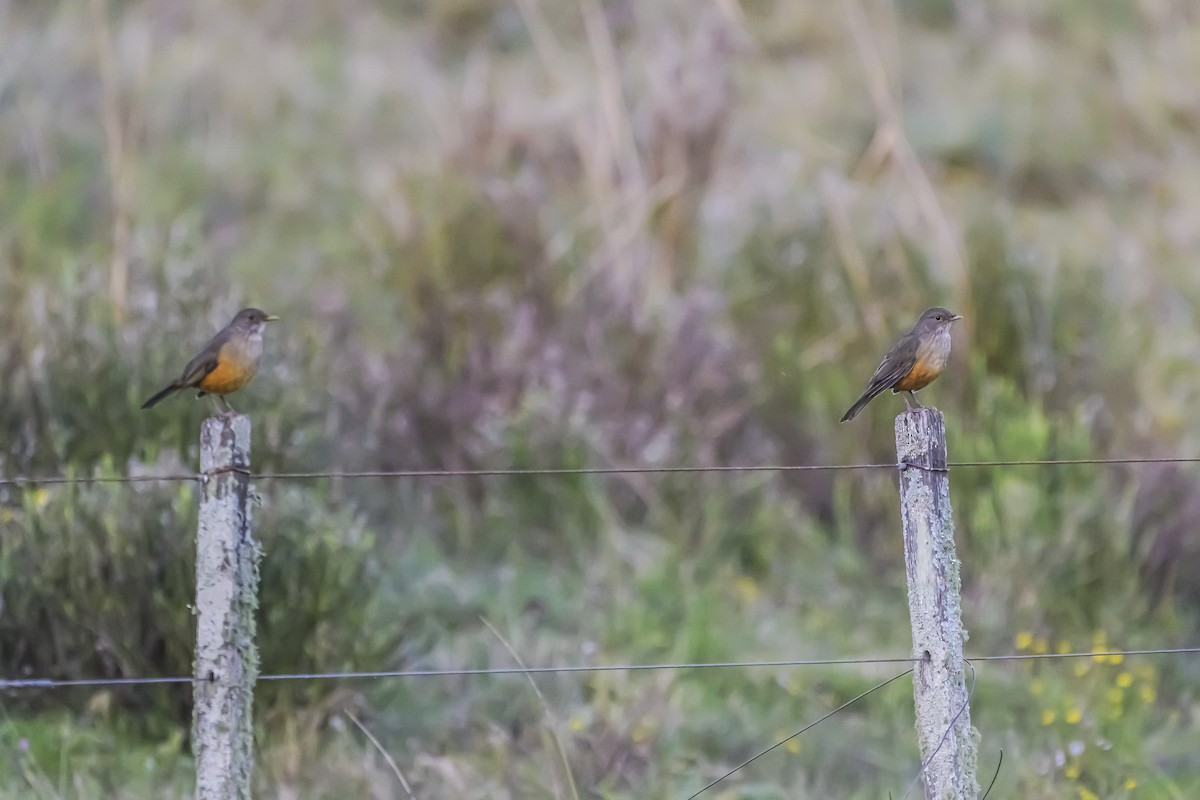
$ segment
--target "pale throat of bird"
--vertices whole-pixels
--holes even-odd
[[[943,326],[918,349],[917,356],[919,360],[932,362],[933,367],[940,370],[948,362],[951,346],[951,338],[949,326]]]
[[[253,361],[257,361],[261,356],[263,349],[263,324],[259,323],[252,327],[245,339],[239,342],[235,339],[232,343],[236,349],[238,356],[246,360]]]

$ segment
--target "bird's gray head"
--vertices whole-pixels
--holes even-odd
[[[955,314],[942,307],[934,307],[924,311],[917,323],[917,328],[923,330],[948,330],[952,323],[958,320],[962,319],[961,315]]]
[[[238,312],[231,323],[232,327],[247,331],[250,335],[260,337],[267,322],[279,320],[277,316],[271,315],[257,308],[247,308]]]

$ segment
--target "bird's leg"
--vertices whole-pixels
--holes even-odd
[[[909,391],[905,393],[910,398],[917,408],[924,408],[924,406],[918,401],[913,392]]]
[[[216,395],[219,401],[223,407],[225,416],[233,416],[237,413],[228,402],[224,395]]]
[[[906,405],[906,411],[910,413],[913,409],[909,399],[912,395],[911,392],[904,392],[902,396]]]

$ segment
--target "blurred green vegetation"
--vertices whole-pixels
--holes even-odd
[[[232,402],[254,419],[253,463],[260,471],[888,462],[896,399],[883,396],[849,426],[836,423],[894,336],[934,302],[963,313],[951,370],[922,398],[946,411],[952,460],[1046,459],[1200,452],[1200,270],[1200,92],[1200,17],[1188,2],[783,2],[420,2],[166,3],[0,3],[0,474],[94,476],[190,472],[206,404],[182,396],[145,413],[137,406],[242,304],[279,313],[260,378]],[[910,650],[894,476],[872,472],[268,482],[256,486],[255,530],[264,547],[260,641],[264,672],[510,666],[493,624],[527,664],[683,662],[900,655]],[[546,707],[522,677],[259,684],[257,790],[275,797],[401,797],[396,777],[350,716],[375,734],[421,797],[569,797],[556,739],[584,798],[681,797],[895,672],[869,667],[575,674],[535,677]],[[958,469],[951,476],[971,654],[1193,645],[1200,630],[1200,475],[1187,465]],[[121,678],[191,672],[194,496],[189,484],[0,487],[0,675]],[[1200,791],[1194,746],[1200,674],[1187,657],[979,663],[973,707],[984,784],[1004,749],[995,797],[1181,798]],[[188,692],[168,686],[4,693],[0,707],[0,797],[189,797]],[[900,796],[918,770],[909,684],[899,680],[712,789],[712,798]]]

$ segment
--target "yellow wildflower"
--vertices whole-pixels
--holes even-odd
[[[741,576],[735,580],[735,590],[740,600],[743,605],[753,605],[759,598],[761,593],[757,582],[752,578],[748,576]]]

